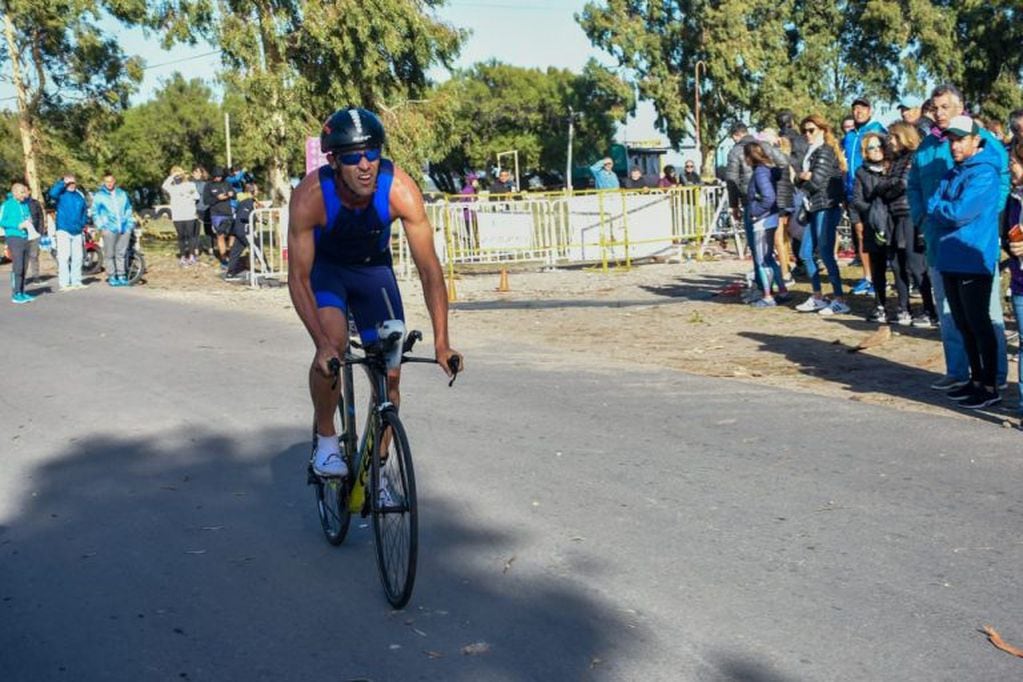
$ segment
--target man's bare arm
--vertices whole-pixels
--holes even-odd
[[[433,229],[427,217],[421,193],[412,179],[402,170],[396,167],[390,199],[393,217],[401,219],[413,260],[419,273],[426,305],[430,315],[432,324],[436,357],[444,371],[450,374],[449,361],[452,356],[461,356],[451,348],[448,333],[448,299],[442,269],[434,247]]]
[[[321,218],[318,178],[311,174],[303,179],[292,195],[289,206],[288,251],[289,269],[288,282],[289,292],[295,309],[317,348],[317,368],[325,375],[330,374],[326,364],[330,357],[336,356],[336,350],[320,323],[316,301],[311,285],[310,276],[315,254],[314,229]]]

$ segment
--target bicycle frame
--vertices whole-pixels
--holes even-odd
[[[352,479],[348,500],[348,511],[366,516],[370,510],[365,491],[369,475],[371,457],[380,414],[385,410],[396,409],[390,401],[379,397],[387,395],[386,367],[382,358],[373,355],[355,356],[348,350],[345,355],[341,375],[342,384],[341,395],[343,409],[342,426],[344,430],[343,440],[345,452],[350,454],[349,467],[355,474]],[[360,440],[357,428],[357,419],[354,400],[354,383],[352,366],[356,364],[362,364],[370,383],[372,392],[367,409],[364,429]]]

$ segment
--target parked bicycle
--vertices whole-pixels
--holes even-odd
[[[395,331],[364,347],[353,339],[342,361],[335,359],[329,365],[336,381],[341,380],[341,389],[335,423],[341,452],[349,473],[346,477],[321,477],[314,472],[311,455],[306,481],[314,486],[318,513],[325,538],[333,545],[340,545],[346,537],[353,513],[372,517],[378,569],[388,602],[396,609],[404,608],[411,596],[416,574],[418,543],[418,519],[415,478],[411,450],[396,406],[388,400],[387,385],[388,358],[400,346],[400,363],[436,363],[435,359],[408,355],[422,335],[419,331],[411,331],[402,342],[402,331]],[[372,390],[360,442],[357,430],[352,368],[361,364],[367,375]],[[453,357],[449,368],[453,374],[449,386],[453,384],[459,370],[459,357]],[[313,435],[313,457],[317,438],[314,424]],[[351,348],[363,350],[361,355],[354,354]]]

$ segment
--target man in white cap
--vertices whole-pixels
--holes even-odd
[[[977,123],[969,116],[959,115],[951,119],[944,133],[954,165],[942,178],[927,204],[927,217],[937,238],[937,267],[942,277],[942,284],[954,323],[962,338],[969,363],[970,382],[947,392],[947,397],[966,409],[980,409],[1001,402],[996,380],[999,350],[989,308],[989,304],[1000,258],[999,217],[1003,205],[990,200],[998,193],[1004,161],[998,151],[1004,149],[1000,143],[985,140]]]
[[[928,202],[936,192],[941,181],[954,165],[952,151],[942,134],[930,134],[925,137],[915,153],[907,184],[907,196],[909,200],[912,220],[922,228],[926,249],[928,272],[940,318],[940,330],[946,365],[945,375],[930,385],[932,389],[949,392],[970,382],[970,368],[962,336],[957,328],[947,301],[938,262],[938,244],[940,236],[933,221],[927,212]],[[934,89],[930,98],[936,131],[948,130],[955,118],[964,112],[963,97],[957,86],[943,83]],[[995,328],[998,347],[997,386],[1002,387],[1006,380],[1008,368],[1005,350],[1004,319],[1001,306],[999,276],[995,272],[988,312]],[[1000,209],[1005,206],[1010,187],[1007,151],[988,130],[980,128],[979,135],[992,152],[999,156],[1001,172],[997,189],[988,199]]]

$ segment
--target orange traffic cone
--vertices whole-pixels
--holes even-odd
[[[497,289],[498,292],[509,292],[510,290],[508,279],[508,274],[507,269],[502,269],[500,273],[500,278],[499,285]]]

